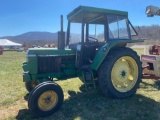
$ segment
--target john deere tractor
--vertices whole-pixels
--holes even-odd
[[[58,80],[70,78],[78,77],[82,80],[87,91],[89,91],[89,86],[93,86],[94,89],[99,88],[101,92],[105,95],[109,94],[112,98],[126,98],[132,96],[136,91],[141,81],[142,73],[142,65],[139,57],[136,52],[131,49],[126,47],[127,43],[143,42],[140,40],[131,40],[132,35],[138,35],[128,18],[128,13],[123,11],[112,10],[106,9],[83,6],[79,6],[67,15],[68,22],[67,33],[63,32],[63,20],[61,20],[62,27],[60,32],[58,32],[58,49],[50,48],[33,48],[29,49],[26,55],[27,61],[23,63],[23,81],[25,82],[27,90],[30,92],[28,103],[28,106],[31,112],[37,116],[44,117],[52,114],[58,110],[62,104],[64,99],[63,90],[56,82]]]

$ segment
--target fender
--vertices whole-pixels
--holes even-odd
[[[144,42],[144,40],[111,40],[113,41],[109,41],[100,48],[93,61],[92,66],[91,65],[92,70],[98,70],[98,69],[108,54],[111,49],[118,47],[125,47],[127,43],[133,43],[140,42]]]

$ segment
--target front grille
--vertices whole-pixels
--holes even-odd
[[[60,56],[38,56],[38,73],[41,74],[49,73],[56,72],[60,72],[61,70],[61,61],[62,57]]]

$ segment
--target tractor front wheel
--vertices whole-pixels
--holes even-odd
[[[43,117],[48,116],[52,114],[58,110],[62,104],[64,99],[63,91],[62,91],[61,87],[57,84],[53,82],[45,82],[43,83],[42,83],[35,87],[30,94],[28,102],[28,106],[31,112],[38,117]]]
[[[99,75],[98,73],[99,79],[99,84],[102,91],[105,95],[109,93],[110,96],[114,98],[126,98],[131,96],[135,93],[137,88],[138,88],[141,81],[142,73],[142,68],[141,66],[142,64],[139,57],[136,52],[129,48],[128,48],[122,47],[124,48],[118,48],[111,51],[107,57],[104,62],[101,66],[99,70]]]

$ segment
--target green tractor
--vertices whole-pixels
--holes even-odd
[[[105,95],[109,94],[112,98],[126,98],[132,96],[136,91],[141,81],[142,73],[142,65],[139,57],[136,52],[131,49],[126,47],[127,43],[143,42],[140,40],[131,40],[132,35],[138,35],[128,18],[128,12],[113,10],[98,8],[83,6],[79,6],[67,15],[68,25],[66,35],[63,31],[63,18],[61,21],[61,30],[58,34],[58,48],[33,48],[29,49],[26,55],[27,61],[23,63],[23,71],[24,69],[23,78],[27,89],[30,93],[28,101],[28,106],[31,112],[37,116],[44,117],[52,114],[58,110],[62,104],[64,99],[63,92],[61,88],[56,82],[58,80],[70,78],[78,77],[82,80],[87,91],[91,89],[89,86],[93,86],[95,89],[99,88],[101,92]]]

